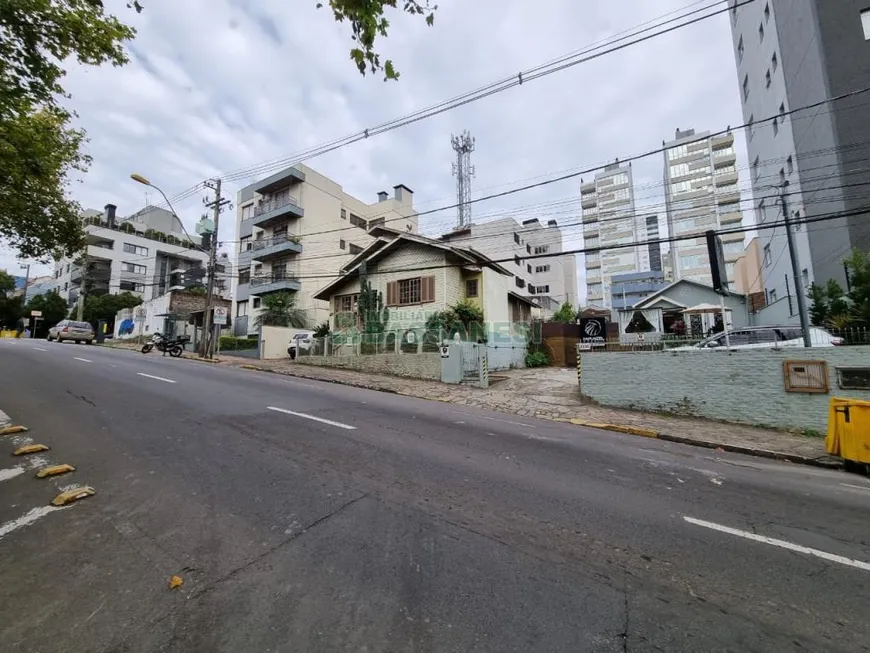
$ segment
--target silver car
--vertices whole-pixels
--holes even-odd
[[[55,340],[61,342],[65,340],[79,343],[84,342],[87,344],[91,344],[96,336],[92,325],[86,322],[82,322],[70,320],[63,320],[48,330],[47,341]]]
[[[706,350],[718,348],[741,349],[804,347],[803,333],[800,327],[785,325],[783,326],[762,326],[733,329],[728,332],[729,337],[727,344],[724,332],[716,333],[694,345],[675,348],[679,350],[694,350],[699,349]],[[822,328],[818,327],[810,327],[810,332],[812,347],[830,347],[842,345],[844,339],[832,335]]]

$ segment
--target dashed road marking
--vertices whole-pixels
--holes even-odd
[[[176,383],[176,381],[170,379],[139,372],[141,373],[136,373],[140,376],[169,383]]]
[[[36,350],[45,352],[49,350],[41,347],[38,347],[34,346],[33,349]]]
[[[94,361],[87,359],[78,357],[74,357],[74,359],[79,361],[88,363],[92,363]]]
[[[14,478],[24,473],[26,469],[22,466],[12,467],[14,468],[4,469],[0,469],[0,482]]]
[[[487,420],[500,422],[509,424],[518,425],[530,428],[538,428],[538,426],[526,423],[515,421],[489,417],[487,416],[478,415],[462,412],[455,412],[454,414],[466,415],[470,417]]]
[[[769,537],[690,517],[684,515],[683,519],[688,523],[735,536],[796,552],[817,557],[825,560],[860,569],[870,572],[870,563],[853,559],[785,541]]]
[[[356,430],[355,426],[350,425],[322,418],[308,414],[293,411],[276,407],[269,406],[268,409],[274,411],[283,413],[311,420],[327,424],[348,430]]]
[[[844,483],[841,483],[842,486],[850,488],[862,490],[866,491],[870,491],[870,486],[862,486]]]

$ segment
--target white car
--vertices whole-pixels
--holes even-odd
[[[295,359],[298,351],[309,351],[312,345],[314,336],[313,332],[302,332],[294,335],[288,346],[287,352],[291,359]]]
[[[793,326],[759,326],[734,329],[728,332],[729,341],[726,345],[725,332],[720,332],[709,337],[692,346],[678,347],[670,351],[677,351],[702,350],[722,348],[735,349],[803,347],[804,343],[802,328]],[[843,339],[832,335],[820,327],[810,327],[810,332],[812,347],[830,347],[842,345]]]

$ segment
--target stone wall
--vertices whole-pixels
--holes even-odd
[[[836,367],[870,367],[870,347],[829,348],[762,350],[601,353],[581,353],[581,392],[603,405],[650,411],[662,411],[682,415],[771,427],[826,431],[829,403],[832,396],[870,400],[870,391],[841,389]],[[824,360],[828,363],[829,393],[811,394],[785,391],[783,364],[786,360],[807,361]]]
[[[296,364],[341,368],[377,374],[382,374],[441,381],[441,358],[439,353],[420,353],[418,354],[387,354],[336,356],[303,356],[296,359]]]

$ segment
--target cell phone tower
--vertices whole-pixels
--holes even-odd
[[[457,228],[461,229],[471,225],[471,206],[470,202],[471,186],[471,180],[475,175],[475,169],[471,162],[471,154],[474,150],[476,140],[465,130],[458,136],[451,135],[451,143],[456,155],[457,159],[453,166],[453,175],[457,177],[457,195],[458,223]]]

